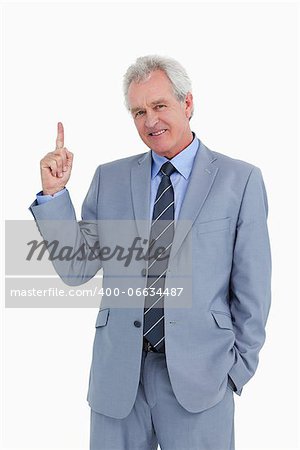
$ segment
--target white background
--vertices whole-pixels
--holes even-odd
[[[296,449],[297,344],[296,323],[296,261],[295,246],[296,224],[296,151],[297,139],[296,116],[296,28],[297,12],[295,3],[224,3],[87,3],[22,3],[3,5],[3,105],[2,143],[4,151],[2,180],[5,188],[3,218],[33,220],[27,208],[40,188],[39,161],[44,154],[54,149],[57,121],[63,121],[65,128],[66,145],[75,155],[72,177],[68,186],[79,218],[81,205],[97,165],[104,162],[146,151],[123,104],[122,91],[122,77],[127,68],[138,56],[155,53],[172,56],[185,66],[192,80],[195,103],[195,114],[190,125],[200,138],[210,149],[253,163],[261,168],[269,197],[269,225],[273,259],[273,302],[267,328],[267,341],[261,353],[261,361],[256,375],[244,389],[241,399],[236,396],[236,450],[278,449],[287,450]],[[4,421],[2,441],[2,449],[88,449],[89,427],[89,409],[86,399],[96,309],[2,309],[4,371],[3,375]]]

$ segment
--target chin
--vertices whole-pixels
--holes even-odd
[[[147,141],[147,146],[160,155],[165,156],[165,153],[168,153],[169,149],[170,149],[171,145],[167,140],[165,140],[159,143],[157,142],[153,142],[151,139]]]
[[[165,146],[162,148],[154,146],[149,146],[151,149],[152,150],[156,153],[161,156],[166,156],[166,152],[167,153],[169,152],[167,151]]]

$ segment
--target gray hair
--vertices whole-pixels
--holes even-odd
[[[173,88],[174,94],[178,101],[183,102],[185,99],[188,92],[191,92],[192,86],[191,81],[182,65],[173,58],[156,55],[149,55],[137,58],[136,62],[129,67],[126,72],[123,79],[123,89],[125,100],[125,104],[128,110],[130,109],[128,98],[128,92],[130,84],[134,81],[138,83],[148,78],[151,73],[156,70],[161,70],[168,76]],[[193,110],[190,115],[193,116]]]

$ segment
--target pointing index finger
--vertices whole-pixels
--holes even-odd
[[[62,149],[64,146],[64,131],[63,124],[60,122],[59,121],[57,128],[57,134],[56,145],[56,149]]]

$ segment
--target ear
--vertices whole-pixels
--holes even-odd
[[[191,92],[188,92],[186,96],[185,103],[185,113],[187,118],[190,119],[192,114],[193,106],[193,96]]]

